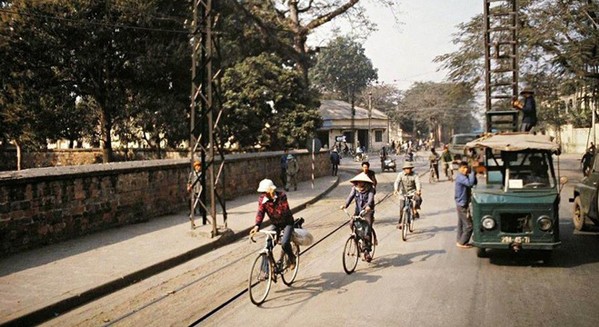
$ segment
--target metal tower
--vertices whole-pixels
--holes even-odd
[[[192,60],[191,104],[190,109],[190,146],[194,146],[190,150],[191,164],[199,158],[202,164],[200,183],[203,187],[198,200],[192,196],[190,218],[192,230],[195,226],[194,221],[194,206],[200,205],[204,225],[207,221],[206,213],[210,214],[212,229],[211,233],[212,237],[218,235],[217,220],[217,201],[221,208],[224,228],[227,228],[227,216],[224,198],[225,191],[224,184],[224,171],[225,159],[219,136],[219,122],[222,115],[222,108],[219,104],[219,86],[218,79],[221,71],[215,67],[218,63],[218,38],[214,37],[214,30],[218,22],[218,17],[213,0],[193,0],[193,20],[191,28]],[[220,160],[216,161],[218,155]]]
[[[487,132],[517,131],[518,112],[512,109],[512,102],[518,98],[518,19],[518,0],[484,0],[484,32],[485,54],[485,82],[486,104]]]

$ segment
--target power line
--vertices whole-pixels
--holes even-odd
[[[140,30],[149,31],[170,33],[181,34],[189,34],[189,31],[181,30],[171,30],[167,29],[155,28],[136,26],[121,24],[115,24],[98,22],[94,22],[86,20],[80,20],[48,15],[46,14],[35,14],[25,13],[3,9],[0,9],[0,12],[9,14],[14,15],[18,15],[31,17],[38,18],[50,19],[69,22],[77,24],[86,25],[92,25],[97,26],[118,28]]]

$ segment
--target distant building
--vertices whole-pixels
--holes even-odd
[[[343,101],[335,100],[321,100],[321,104],[319,112],[323,120],[323,125],[318,131],[318,137],[322,143],[330,148],[336,145],[344,145],[342,141],[343,137],[350,148],[354,148],[358,145],[363,146],[369,151],[377,151],[390,143],[389,136],[389,117],[382,112],[373,108],[369,118],[369,110],[361,107],[355,106],[355,114],[352,118],[351,104]]]

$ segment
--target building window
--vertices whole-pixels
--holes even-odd
[[[383,131],[375,131],[375,142],[382,142],[383,140]]]

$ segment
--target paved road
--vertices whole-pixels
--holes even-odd
[[[567,201],[572,183],[567,184],[562,194],[561,213],[561,234],[563,246],[556,251],[552,263],[545,264],[529,253],[496,252],[488,259],[477,259],[474,249],[455,248],[455,232],[456,216],[453,201],[453,185],[447,181],[434,184],[424,183],[425,202],[421,218],[407,242],[402,242],[396,228],[397,198],[386,196],[391,190],[394,173],[378,174],[379,186],[377,197],[385,200],[378,205],[376,227],[380,242],[373,263],[360,262],[354,275],[345,275],[341,265],[342,246],[350,230],[346,226],[325,238],[332,231],[342,225],[346,218],[337,208],[349,191],[348,179],[352,175],[345,173],[341,184],[326,197],[300,213],[307,221],[305,225],[320,242],[302,255],[298,279],[292,287],[276,284],[262,307],[253,306],[244,292],[249,265],[262,244],[250,244],[246,239],[224,247],[63,315],[44,324],[50,326],[78,325],[153,326],[184,326],[195,322],[232,297],[238,297],[199,324],[209,326],[263,326],[269,324],[299,326],[313,325],[348,326],[389,326],[393,325],[448,326],[512,325],[521,326],[599,326],[599,287],[595,281],[599,273],[599,239],[597,233],[572,233],[571,206]],[[574,182],[578,172],[571,165],[562,171]]]

